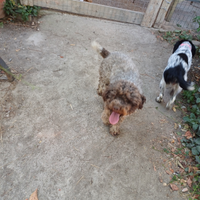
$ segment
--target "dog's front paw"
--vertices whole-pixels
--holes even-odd
[[[100,96],[102,96],[102,93],[100,89],[97,89],[97,94]]]
[[[155,100],[156,102],[161,103],[163,100],[163,98],[159,97],[158,96]]]
[[[172,105],[169,101],[166,106],[167,109],[172,109],[173,105],[173,103]]]
[[[116,126],[111,126],[110,129],[110,134],[114,136],[117,135],[119,135],[120,132],[118,127]]]

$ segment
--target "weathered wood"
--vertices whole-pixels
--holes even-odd
[[[163,0],[150,0],[150,1],[145,14],[141,24],[141,26],[149,27],[153,27],[152,26],[154,23],[156,19],[156,18],[158,15],[159,10],[162,4]]]
[[[170,21],[173,14],[178,3],[182,2],[183,1],[185,0],[173,0],[169,9],[166,16],[165,20],[169,22]]]
[[[70,0],[21,0],[22,5],[23,4],[30,5],[34,5],[49,8],[56,9],[82,15],[91,16],[101,18],[118,21],[123,22],[138,24],[141,24],[142,20],[144,16],[144,13],[124,9],[116,8],[108,6],[97,4],[85,2]]]
[[[24,5],[28,5],[33,6],[34,4],[34,0],[20,0],[21,4]]]
[[[152,26],[157,27],[159,27],[165,19],[167,13],[169,8],[170,8],[170,6],[172,2],[172,0],[164,0],[161,6],[157,17],[154,25]]]

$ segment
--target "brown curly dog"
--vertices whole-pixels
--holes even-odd
[[[119,128],[121,123],[125,117],[133,113],[137,109],[142,109],[143,105],[146,101],[145,95],[142,95],[142,91],[140,85],[139,73],[135,65],[130,58],[123,54],[118,52],[111,53],[101,46],[101,45],[94,41],[92,42],[92,46],[104,59],[101,64],[99,71],[100,76],[99,81],[98,89],[97,90],[99,95],[103,97],[104,103],[104,109],[102,113],[102,120],[104,124],[110,125],[110,132],[113,136],[119,134]]]

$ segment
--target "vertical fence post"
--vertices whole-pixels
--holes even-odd
[[[166,21],[170,22],[168,21],[170,21],[173,14],[178,3],[182,2],[183,1],[185,0],[173,0],[170,7],[166,16]]]
[[[162,4],[163,0],[150,0],[149,4],[145,13],[143,20],[141,24],[141,26],[149,27],[153,27],[151,26],[153,25],[155,21],[157,16],[158,16],[158,13]]]
[[[164,0],[162,4],[157,17],[154,25],[152,26],[157,27],[159,27],[165,19],[166,16],[170,7],[170,4],[171,6],[173,0]]]

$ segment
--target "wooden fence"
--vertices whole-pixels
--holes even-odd
[[[167,14],[171,4],[177,0],[150,0],[149,4],[145,13],[129,10],[111,7],[103,5],[85,2],[80,1],[76,0],[20,0],[22,4],[26,5],[30,5],[32,6],[34,5],[49,8],[65,11],[72,13],[89,16],[112,20],[123,22],[138,24],[142,26],[149,27],[156,26],[154,27],[159,27],[160,25],[164,20]]]

